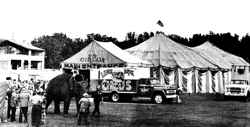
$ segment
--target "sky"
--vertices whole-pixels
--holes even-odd
[[[25,41],[30,41],[44,35],[51,35],[57,32],[64,33],[71,38],[86,38],[86,35],[90,33],[97,33],[104,34],[118,38],[118,40],[124,40],[127,32],[134,32],[138,33],[156,31],[162,31],[168,34],[176,34],[185,37],[190,37],[194,34],[199,33],[205,34],[210,32],[219,33],[229,32],[243,36],[250,31],[250,9],[248,0],[0,0],[0,38],[5,39],[12,40],[20,42]],[[164,27],[161,27],[155,23],[159,20],[163,21]]]

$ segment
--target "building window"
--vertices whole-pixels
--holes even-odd
[[[38,70],[42,69],[42,61],[31,61],[31,69],[40,69]]]
[[[24,69],[28,69],[28,61],[26,59],[24,62]]]
[[[240,68],[237,70],[238,74],[244,74],[245,70],[245,69]]]
[[[11,60],[11,67],[13,70],[17,70],[17,69],[21,68],[21,60]]]

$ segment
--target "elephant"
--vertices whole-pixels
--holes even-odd
[[[79,111],[79,105],[78,103],[82,94],[85,92],[87,92],[87,88],[89,87],[85,87],[83,86],[88,86],[87,82],[84,80],[82,75],[76,75],[74,76],[71,72],[70,74],[64,73],[63,73],[50,80],[47,86],[46,91],[46,112],[49,105],[50,105],[53,100],[54,102],[54,113],[56,114],[60,114],[60,102],[63,101],[64,103],[64,114],[68,114],[70,103],[72,97],[75,97],[76,102],[77,114]]]

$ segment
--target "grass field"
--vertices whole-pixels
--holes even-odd
[[[182,104],[163,104],[159,105],[153,104],[147,101],[136,101],[132,103],[124,102],[120,103],[104,102],[101,106],[101,118],[89,117],[90,125],[87,126],[102,127],[107,127],[111,126],[118,127],[167,127],[209,127],[245,127],[250,126],[250,102],[246,103],[241,101],[231,100],[226,101],[217,99],[213,96],[182,96],[183,102]],[[75,105],[72,101],[71,107],[70,105],[69,115],[66,116],[53,114],[53,108],[52,104],[49,108],[49,114],[47,114],[47,120],[44,126],[49,127],[76,127],[76,118],[75,116],[76,112]],[[21,127],[28,125],[22,124],[23,125],[13,124],[2,124],[1,126],[5,126],[12,127],[13,125],[17,125]],[[63,108],[61,105],[61,112]]]

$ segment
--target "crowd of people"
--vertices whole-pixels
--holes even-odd
[[[19,81],[15,79],[11,79],[11,77],[7,77],[6,79],[8,86],[7,93],[5,99],[5,105],[1,107],[0,118],[0,123],[12,122],[27,123],[28,123],[28,113],[30,107],[32,107],[31,112],[31,118],[30,116],[32,126],[39,127],[40,125],[45,123],[46,111],[45,112],[46,102],[46,91],[45,93],[46,86],[48,82],[39,80],[40,81],[34,81],[32,78],[30,81],[24,80],[26,81]],[[85,125],[89,124],[88,119],[89,114],[90,116],[90,111],[91,103],[90,98],[94,98],[94,109],[92,113],[92,116],[99,117],[100,115],[100,111],[99,106],[102,100],[102,97],[100,87],[97,87],[95,92],[91,95],[90,95],[86,92],[83,93],[79,102],[80,107],[80,111],[78,112],[77,123],[79,125]],[[19,108],[19,117],[17,120],[17,112]]]
[[[31,116],[31,121],[32,125],[37,126],[39,126],[43,120],[41,120],[46,118],[42,118],[42,111],[46,109],[44,108],[43,108],[45,104],[45,89],[47,82],[48,81],[44,81],[38,80],[40,81],[34,81],[32,78],[30,81],[26,80],[22,81],[14,79],[10,78],[12,77],[8,77],[7,76],[6,81],[8,85],[7,94],[5,98],[5,103],[1,110],[1,115],[3,118],[0,122],[12,122],[27,123],[28,121],[28,110],[31,105],[32,107]],[[19,117],[17,122],[16,116],[17,112],[16,114],[17,109],[19,109]],[[7,116],[5,117],[2,116]]]

